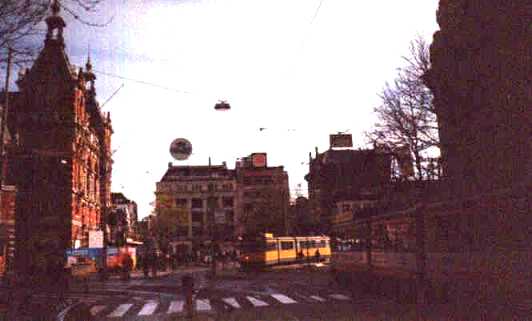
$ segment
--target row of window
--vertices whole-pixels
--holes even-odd
[[[311,241],[299,241],[298,248],[302,249],[313,248],[326,248],[328,245],[326,240],[322,240],[318,241],[314,240],[309,240]],[[290,250],[294,249],[295,243],[296,242],[290,241],[281,241],[280,244],[280,249],[283,250]],[[266,250],[269,251],[273,250],[277,250],[277,243],[275,242],[268,242],[266,246]]]
[[[246,177],[243,179],[243,183],[246,185],[270,185],[274,184],[274,181],[272,177],[270,176],[259,176],[255,177]]]
[[[203,209],[204,207],[204,200],[199,198],[195,198],[191,199],[191,208],[194,209]],[[229,207],[233,207],[234,205],[234,198],[232,197],[222,197],[221,199],[222,207],[226,208]],[[179,198],[175,200],[177,208],[178,207],[187,208],[188,206],[188,199],[183,198]],[[219,205],[219,198],[213,198],[209,200],[208,199],[206,203],[213,202],[212,206],[215,207],[218,203]],[[211,204],[205,204],[208,206]]]

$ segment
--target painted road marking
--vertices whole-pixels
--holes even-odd
[[[95,316],[97,314],[102,311],[102,310],[106,308],[106,306],[104,305],[97,305],[92,307],[91,307],[90,311],[91,315]]]
[[[351,299],[347,296],[340,294],[333,294],[329,295],[329,297],[339,300],[349,300]]]
[[[146,303],[138,314],[139,316],[142,315],[151,315],[156,309],[158,305],[156,302],[148,302],[150,303]]]
[[[319,296],[313,295],[309,297],[312,298],[312,299],[320,302],[324,302],[327,301],[323,298]]]
[[[285,295],[281,294],[271,294],[272,298],[273,297],[280,302],[284,304],[291,304],[296,303],[298,302],[289,297]]]
[[[209,311],[211,310],[211,306],[209,301],[208,299],[198,300],[200,299],[196,300],[196,310],[199,311]]]
[[[227,304],[234,308],[239,308],[241,307],[239,303],[238,303],[234,297],[230,297],[226,298],[221,299]]]
[[[111,318],[114,317],[121,317],[134,305],[132,304],[121,304],[111,313],[107,316]]]
[[[178,313],[183,311],[184,301],[180,301],[172,301],[169,307],[167,312],[168,314],[173,313]]]
[[[253,306],[258,307],[264,306],[268,306],[268,304],[267,303],[263,301],[250,296],[246,296],[247,299],[251,302]]]

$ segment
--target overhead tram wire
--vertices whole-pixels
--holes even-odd
[[[106,76],[133,82],[145,85],[151,86],[157,88],[180,93],[189,94],[193,94],[192,92],[178,89],[162,85],[145,81],[127,77],[114,74],[106,72],[96,70],[92,70],[96,73],[99,74]]]

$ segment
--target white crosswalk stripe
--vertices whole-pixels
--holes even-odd
[[[165,301],[155,300],[146,300],[138,301],[117,303],[115,306],[111,306],[106,302],[102,301],[91,306],[90,311],[93,316],[100,314],[105,315],[109,318],[115,318],[124,317],[130,311],[138,311],[137,316],[149,316],[159,314],[174,314],[183,313],[185,309],[185,304],[184,300]],[[236,309],[241,309],[243,300],[247,301],[254,307],[263,307],[270,306],[272,301],[276,301],[282,304],[294,304],[298,303],[309,304],[332,302],[330,299],[344,301],[348,301],[352,300],[349,296],[337,293],[325,296],[297,293],[293,293],[289,296],[282,293],[270,293],[271,300],[264,295],[236,297],[224,297],[214,298],[215,301]],[[197,313],[211,313],[219,306],[212,303],[213,298],[194,299],[194,308]],[[106,308],[109,307],[109,311],[105,312]]]
[[[227,304],[234,308],[239,308],[241,307],[237,300],[233,297],[229,297],[227,298],[223,298],[222,300]]]
[[[179,301],[173,301],[171,302],[167,312],[169,314],[174,313],[178,313],[183,311],[184,301],[183,301],[177,300]]]
[[[121,317],[125,315],[125,313],[134,305],[132,304],[121,304],[112,312],[107,316],[110,318],[117,317]]]
[[[271,296],[280,302],[284,304],[291,304],[296,303],[298,302],[289,297],[285,295],[281,294],[271,294]]]
[[[250,301],[253,306],[258,307],[264,306],[268,306],[269,304],[263,301],[256,298],[250,296],[246,296],[246,298]]]
[[[351,299],[347,296],[342,294],[332,294],[330,295],[328,296],[330,297],[338,300],[342,300],[346,301]]]
[[[96,306],[92,306],[90,310],[91,315],[95,316],[97,314],[106,308],[106,306],[104,305],[94,305]]]
[[[210,311],[212,308],[208,299],[199,299],[197,300],[196,301],[196,310],[199,311]]]
[[[316,301],[323,302],[327,301],[323,298],[319,296],[313,295],[309,297]]]
[[[146,303],[138,314],[139,316],[142,315],[150,315],[154,313],[158,305],[156,302],[148,302],[150,303]]]

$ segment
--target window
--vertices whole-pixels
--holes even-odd
[[[192,229],[192,237],[200,237],[202,234],[202,229],[201,227],[197,227],[193,226]]]
[[[308,241],[300,241],[299,243],[299,247],[303,249],[308,248]]]
[[[277,243],[275,242],[267,242],[266,250],[269,251],[276,251],[277,249]]]
[[[196,223],[202,223],[203,221],[203,212],[192,212],[192,221]]]
[[[232,191],[233,189],[233,185],[231,184],[223,184],[222,189],[225,191]]]
[[[203,203],[202,199],[192,199],[192,208],[195,209],[199,209],[203,208]]]
[[[176,207],[181,208],[185,208],[187,205],[187,199],[176,199]]]
[[[229,224],[233,224],[234,222],[234,212],[232,211],[227,211],[226,214],[226,223]]]
[[[316,248],[316,241],[315,240],[311,240],[310,243],[310,247],[312,248]]]
[[[317,245],[318,245],[319,248],[325,248],[327,247],[327,243],[326,240],[320,240]]]
[[[343,204],[342,206],[342,210],[345,212],[350,211],[351,209],[351,208],[350,204]]]
[[[223,197],[223,207],[233,207],[234,201],[232,197]]]
[[[290,250],[294,248],[294,246],[293,242],[287,241],[282,241],[281,244],[281,249],[284,250]]]

